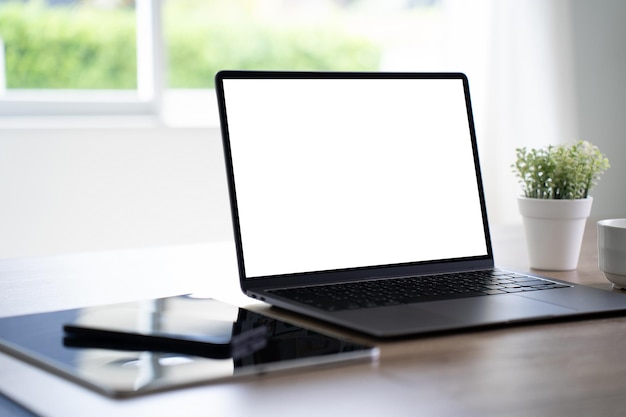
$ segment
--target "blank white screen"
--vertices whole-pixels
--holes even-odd
[[[457,79],[225,79],[224,90],[245,266],[248,277],[360,267],[486,255],[487,251],[462,81]]]

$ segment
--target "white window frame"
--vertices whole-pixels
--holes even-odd
[[[136,0],[137,84],[137,90],[69,90],[47,89],[20,90],[16,89],[4,89],[4,85],[0,86],[0,116],[96,116],[105,115],[124,116],[135,115],[159,117],[164,87],[165,75],[163,36],[161,20],[162,0]],[[0,71],[4,71],[4,66]]]

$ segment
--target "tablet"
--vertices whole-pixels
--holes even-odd
[[[222,382],[239,377],[320,366],[377,360],[379,352],[377,348],[346,340],[314,331],[246,309],[237,307],[212,299],[186,295],[180,296],[101,306],[11,317],[0,319],[0,350],[110,397],[129,397],[159,391],[201,384]]]

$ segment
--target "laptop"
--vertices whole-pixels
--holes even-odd
[[[491,242],[467,77],[461,73],[378,73],[263,71],[222,71],[215,75],[241,289],[246,295],[280,307],[376,337],[393,337],[454,331],[528,322],[626,312],[626,297],[617,293],[495,268]]]

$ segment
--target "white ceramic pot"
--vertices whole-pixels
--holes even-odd
[[[538,199],[522,197],[518,197],[518,205],[523,221],[530,264],[531,268],[546,270],[572,270],[577,268],[586,220],[590,215],[593,198],[565,200]]]

